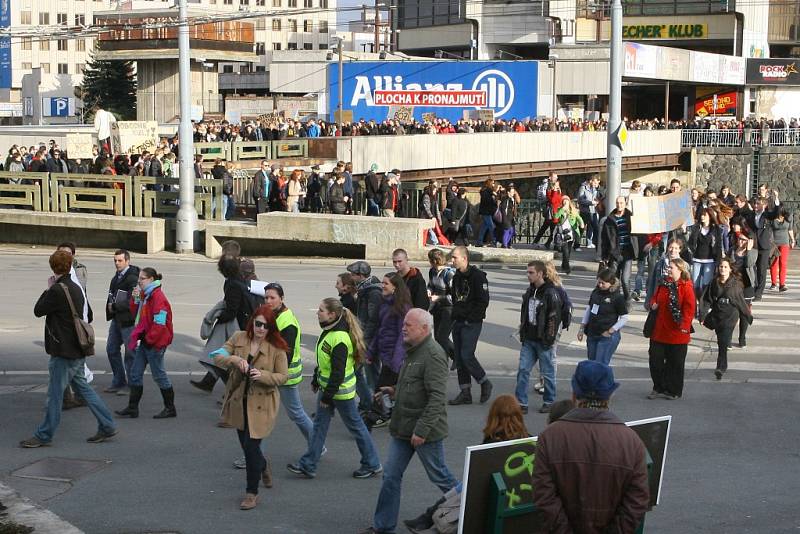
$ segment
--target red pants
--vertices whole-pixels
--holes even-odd
[[[780,252],[780,257],[775,260],[770,266],[771,282],[772,285],[776,285],[776,281],[779,274],[779,285],[783,287],[786,283],[787,269],[788,259],[790,251],[789,245],[777,245]]]

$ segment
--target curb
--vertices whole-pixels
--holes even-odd
[[[0,520],[10,520],[25,526],[34,528],[35,534],[84,534],[82,530],[65,521],[52,512],[37,505],[28,499],[23,497],[10,487],[0,483],[0,501],[6,509]]]

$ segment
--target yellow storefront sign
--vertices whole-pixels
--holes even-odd
[[[708,24],[668,24],[654,25],[650,25],[623,25],[623,39],[634,40],[657,39],[708,39]]]

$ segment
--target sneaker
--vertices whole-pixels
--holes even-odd
[[[538,381],[533,387],[534,391],[538,394],[543,396],[545,389],[544,385],[542,381]]]
[[[667,393],[663,393],[661,397],[667,400],[677,400],[681,397],[680,396]]]
[[[379,428],[384,427],[388,425],[390,420],[382,418],[378,418],[372,426],[372,428]]]
[[[246,461],[244,457],[234,460],[233,464],[234,468],[239,469],[246,469]]]
[[[19,446],[23,448],[37,448],[51,445],[50,443],[39,440],[35,435],[34,437],[24,440],[19,443]]]
[[[490,380],[486,379],[482,384],[480,384],[481,388],[481,392],[479,401],[482,404],[486,403],[491,397],[493,386]]]
[[[549,413],[551,408],[551,404],[542,404],[542,405],[538,411],[540,412],[538,413]]]
[[[101,443],[115,436],[119,432],[115,429],[109,432],[100,430],[94,435],[90,437],[85,440],[89,443]]]
[[[738,345],[739,348],[741,349],[745,349],[747,347],[747,343],[745,342],[740,342]]]
[[[779,292],[784,292],[788,291],[788,289],[785,285],[781,285],[779,288]]]
[[[362,467],[353,472],[353,477],[359,479],[365,479],[373,477],[383,472],[383,468],[380,464],[377,468],[368,468]]]
[[[325,456],[327,454],[328,450],[326,446],[323,446],[323,448],[321,452],[321,456]]]
[[[724,372],[720,369],[716,369],[714,372],[715,376],[717,380],[721,380],[722,377]]]
[[[647,395],[647,398],[651,400],[653,400],[661,397],[663,395],[655,390],[652,390],[650,394]]]
[[[634,291],[631,295],[632,299],[637,302],[639,302],[641,299],[640,293],[636,291]]]
[[[306,478],[311,479],[315,478],[315,473],[309,471],[300,466],[300,464],[287,464],[287,470],[295,474],[300,475]]]
[[[594,244],[592,243],[588,243],[585,248],[590,249],[594,249],[596,248]]]
[[[769,290],[774,291],[776,288],[777,287],[776,284],[772,284],[769,286]]]

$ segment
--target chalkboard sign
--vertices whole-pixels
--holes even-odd
[[[531,482],[536,444],[536,438],[524,439],[467,447],[461,510],[459,524],[459,534],[486,534],[490,507],[492,474],[500,473],[507,488],[505,503],[506,509],[521,507],[533,503]],[[535,513],[506,518],[503,524],[505,533],[532,532],[539,516]]]
[[[667,450],[671,420],[670,415],[625,423],[637,434],[644,444],[653,461],[652,471],[649,477],[650,509],[660,503],[660,491]]]

